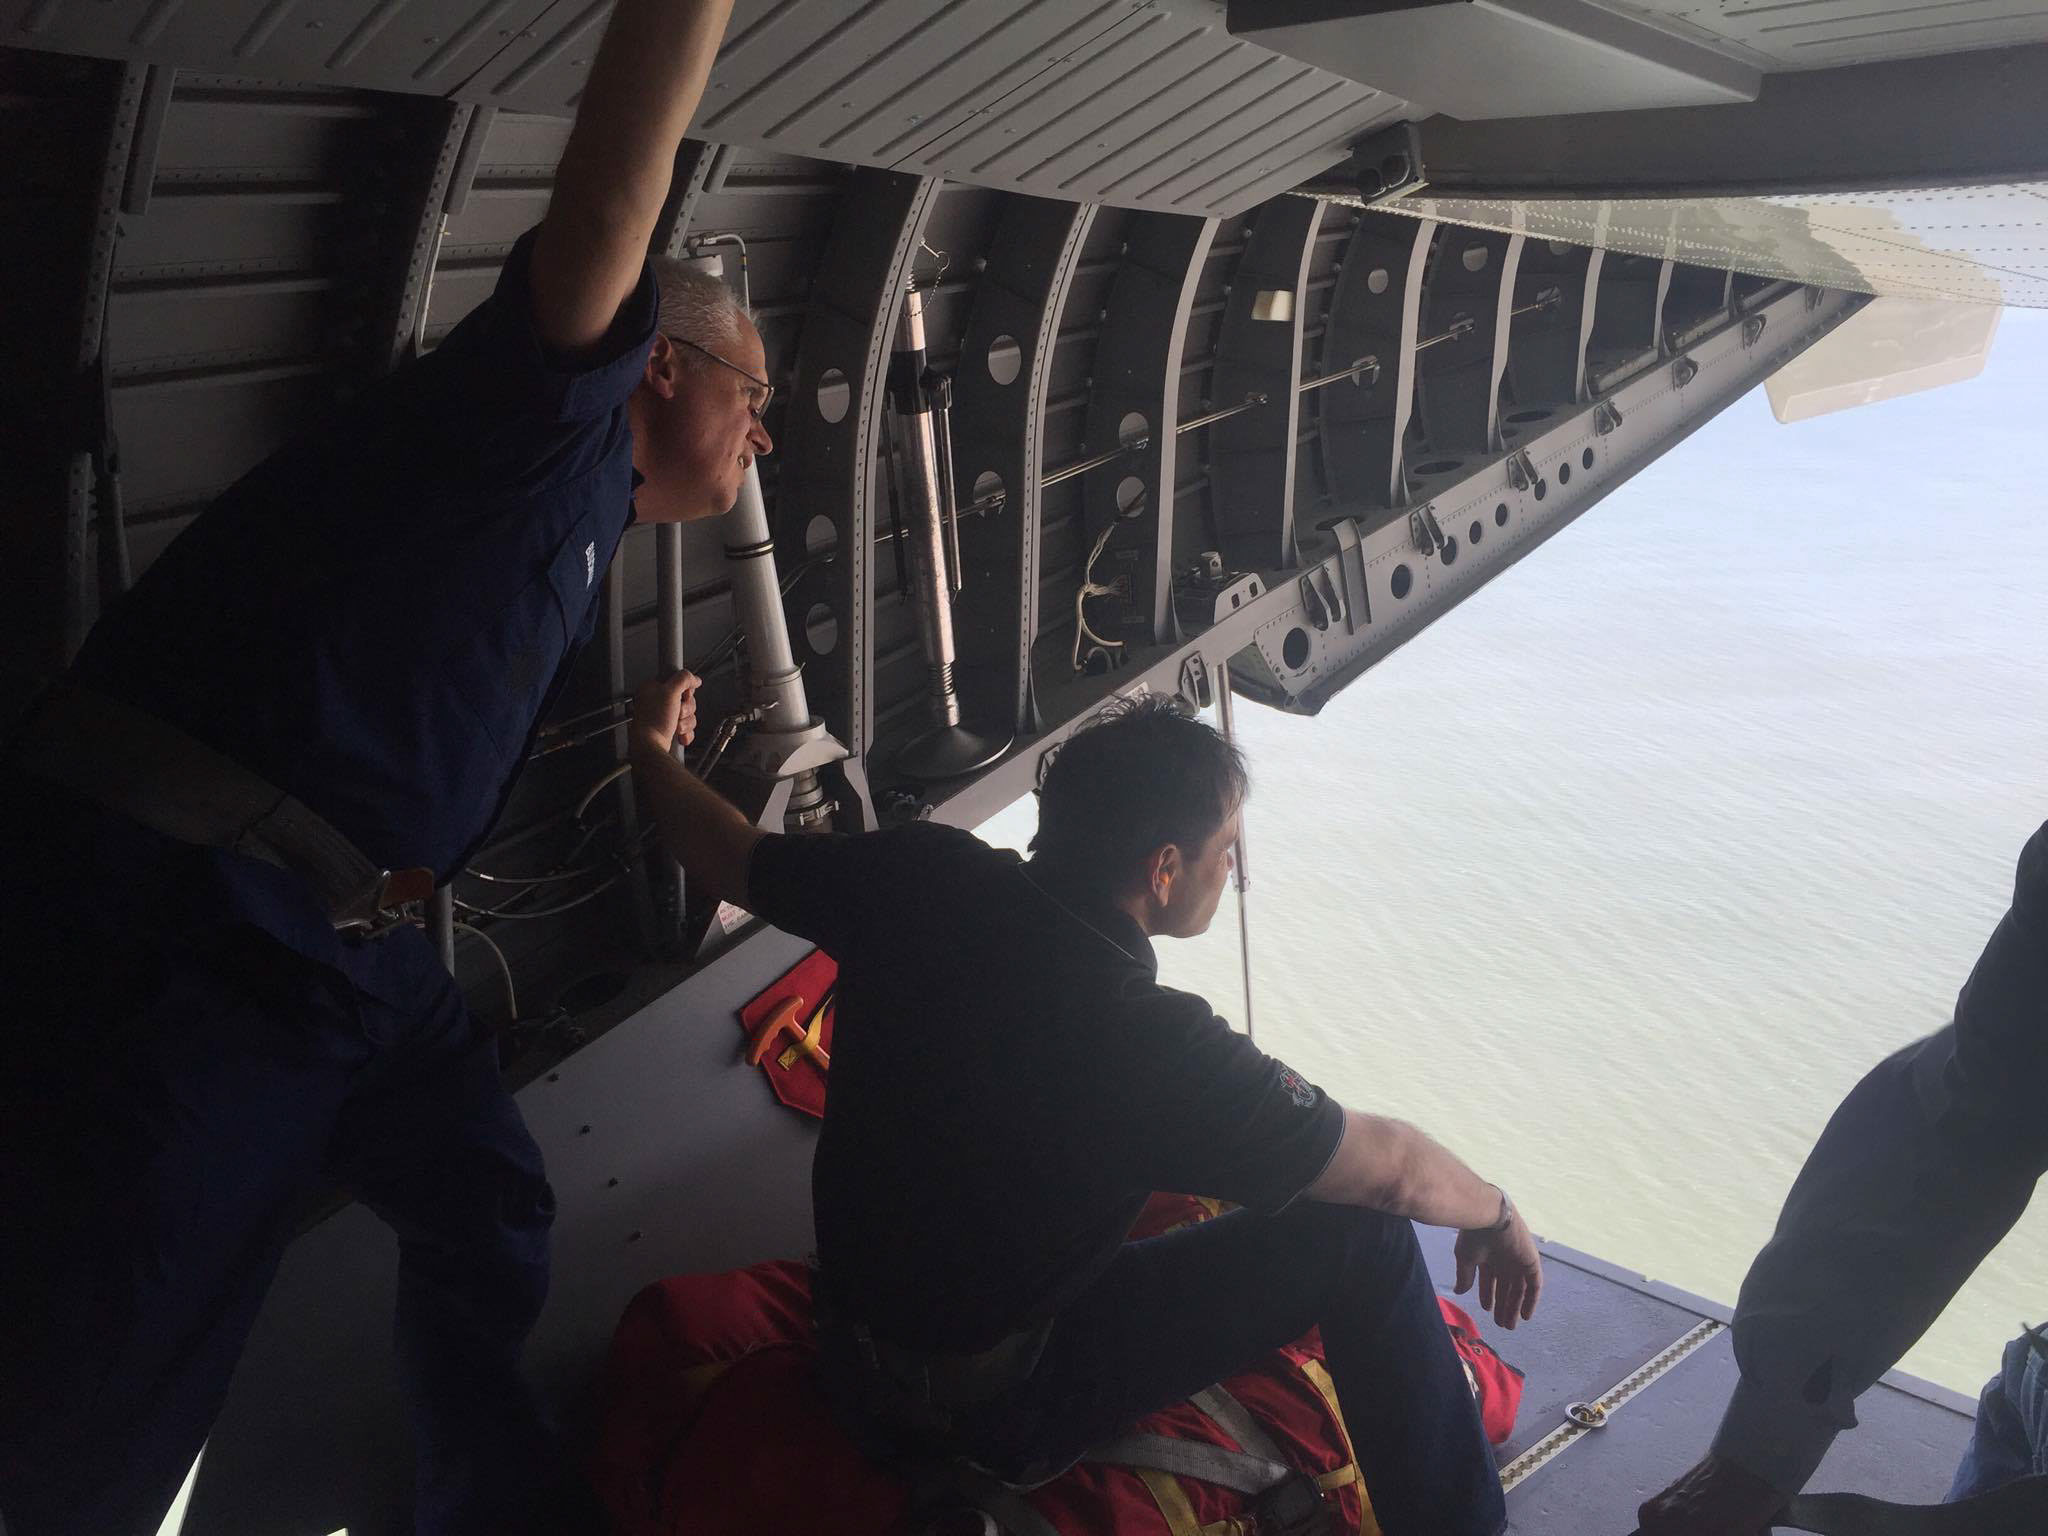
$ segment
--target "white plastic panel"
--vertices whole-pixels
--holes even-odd
[[[1732,268],[1740,272],[1872,294],[2048,308],[2048,181],[1987,186],[1793,196],[1602,200],[1436,199],[1424,195],[1381,206],[1406,214],[1640,255]]]
[[[2002,312],[1998,306],[1887,297],[1870,304],[1767,380],[1767,393],[1778,421],[1788,423],[1968,380],[1982,373]]]

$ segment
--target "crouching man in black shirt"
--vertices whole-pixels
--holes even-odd
[[[830,1098],[813,1168],[825,1382],[872,1448],[918,1455],[954,1454],[1018,1485],[1046,1479],[1147,1412],[1184,1399],[1318,1325],[1373,1507],[1387,1536],[1492,1536],[1505,1522],[1503,1497],[1474,1402],[1441,1320],[1410,1219],[1459,1228],[1458,1276],[1506,1328],[1533,1314],[1542,1283],[1536,1244],[1507,1197],[1413,1127],[1343,1107],[1223,1023],[1201,999],[1159,985],[1150,940],[1204,931],[1225,883],[1247,783],[1238,753],[1210,728],[1157,698],[1111,707],[1040,766],[1040,824],[1029,863],[959,830],[924,824],[860,836],[764,836],[671,758],[679,711],[694,682],[682,674],[642,689],[634,716],[634,761],[666,844],[695,881],[832,953],[840,967]],[[1219,1196],[1243,1208],[1202,1225],[1138,1243],[1123,1240],[1149,1191]]]

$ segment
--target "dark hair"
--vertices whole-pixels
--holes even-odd
[[[1248,793],[1249,779],[1242,754],[1217,731],[1191,715],[1175,695],[1145,695],[1113,702],[1042,758],[1037,771],[1038,827],[1029,847],[1054,867],[1115,882],[1127,880],[1145,858],[1164,845],[1175,844],[1190,854],[1213,837]]]

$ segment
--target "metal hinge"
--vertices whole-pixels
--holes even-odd
[[[1432,507],[1425,507],[1409,513],[1410,536],[1414,547],[1426,554],[1434,554],[1442,550],[1446,542],[1446,537],[1434,516]]]

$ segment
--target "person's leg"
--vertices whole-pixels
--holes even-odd
[[[1125,1246],[1101,1276],[1058,1317],[1039,1368],[1000,1430],[995,1455],[1031,1450],[1057,1460],[1121,1432],[1137,1418],[1229,1376],[1318,1324],[1365,1483],[1386,1536],[1492,1536],[1504,1523],[1505,1509],[1495,1466],[1467,1380],[1456,1359],[1410,1222],[1375,1212],[1303,1202],[1272,1218],[1237,1211],[1201,1226]]]
[[[45,967],[14,951],[2,968],[11,982],[40,971],[50,1009],[21,1019],[0,1100],[0,1224],[9,1248],[0,1283],[0,1511],[12,1536],[152,1534],[209,1432],[363,1049],[362,1041],[306,1022],[334,1004],[318,973],[256,933],[233,929],[210,952],[161,963],[139,959],[140,938],[108,948],[95,962],[54,935]]]
[[[418,972],[413,986],[385,986],[386,995],[416,997],[403,1022],[407,1043],[348,1108],[337,1144],[340,1171],[348,1184],[398,1235],[400,1259],[395,1331],[401,1379],[417,1444],[417,1529],[425,1536],[509,1532],[565,1519],[557,1503],[573,1485],[557,1441],[519,1367],[521,1348],[546,1298],[553,1199],[538,1150],[501,1082],[494,1041],[470,1016],[457,989],[416,934],[391,937],[384,963]]]
[[[1956,1502],[1994,1489],[2021,1477],[2048,1472],[2048,1343],[2032,1332],[2010,1342],[2004,1350],[2000,1372],[1987,1383],[1981,1395],[1972,1435],[1945,1501]]]

